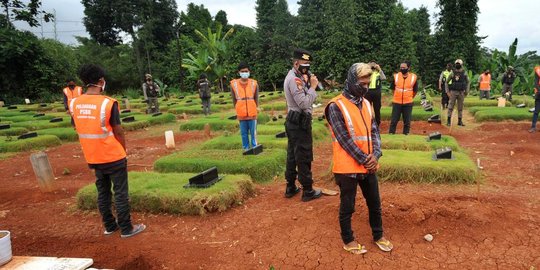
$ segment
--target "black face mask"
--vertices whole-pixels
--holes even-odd
[[[308,64],[300,64],[299,67],[299,71],[303,74],[307,74],[309,73],[310,65]]]
[[[75,88],[75,85],[68,85],[68,88],[72,90]]]
[[[457,64],[455,65],[456,69],[461,69],[462,65],[461,64]]]
[[[367,92],[368,92],[368,88],[367,88],[363,86],[358,84],[355,84],[351,87],[350,88],[351,94],[357,97],[364,97]]]
[[[401,68],[400,70],[403,75],[407,74],[409,70],[406,68]]]

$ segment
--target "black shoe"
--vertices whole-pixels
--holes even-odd
[[[284,197],[286,198],[290,198],[294,196],[295,195],[300,192],[300,188],[299,188],[295,186],[293,187],[287,187],[285,191]]]
[[[321,197],[322,195],[322,194],[321,190],[311,189],[313,190],[308,191],[304,191],[302,196],[302,200],[303,202],[307,202]]]
[[[450,126],[451,124],[451,117],[448,117],[447,122],[447,126]]]
[[[459,119],[458,124],[460,126],[465,126],[461,119]]]

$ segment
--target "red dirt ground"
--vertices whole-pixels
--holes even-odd
[[[453,134],[474,160],[481,158],[484,180],[480,185],[426,185],[391,183],[382,183],[380,187],[383,207],[383,219],[386,237],[393,241],[395,248],[391,253],[382,253],[371,241],[365,204],[359,193],[353,222],[356,238],[370,250],[365,256],[348,254],[342,250],[337,216],[339,197],[326,197],[307,203],[300,202],[299,196],[289,199],[283,198],[284,180],[258,186],[257,196],[240,206],[225,212],[199,217],[191,217],[132,213],[133,221],[148,224],[147,232],[130,239],[121,239],[118,234],[108,237],[103,236],[99,215],[96,211],[84,212],[75,210],[75,194],[79,188],[94,181],[93,175],[86,165],[78,143],[65,144],[47,151],[57,179],[57,191],[50,193],[40,192],[29,162],[29,151],[0,162],[0,228],[12,231],[13,255],[24,255],[70,257],[89,257],[94,259],[96,268],[133,269],[268,269],[271,265],[278,269],[532,269],[540,267],[540,172],[537,164],[540,151],[540,134],[528,134],[526,123],[505,122],[479,125],[453,130]],[[149,171],[154,160],[170,152],[165,149],[163,137],[144,138],[144,132],[128,133],[129,170]],[[328,173],[331,148],[329,143],[323,143],[316,148],[314,170],[315,179],[322,179]],[[200,132],[176,134],[177,150],[186,148],[205,136]],[[413,134],[423,134],[438,130],[448,134],[448,128],[413,121]],[[318,180],[317,185],[336,189],[334,183]],[[429,232],[435,237],[431,244],[422,238]],[[72,173],[66,176],[61,175],[65,167]],[[387,131],[389,123],[383,123],[382,130]]]

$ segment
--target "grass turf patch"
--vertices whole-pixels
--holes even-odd
[[[440,109],[435,107],[434,106],[433,111],[424,111],[422,107],[418,106],[414,106],[412,112],[412,121],[427,121],[428,118],[433,115],[440,114]],[[382,107],[381,110],[381,120],[386,120],[391,121],[392,107]]]
[[[248,175],[224,175],[223,179],[212,186],[208,188],[202,189],[190,188],[186,189],[182,187],[189,182],[188,179],[194,175],[190,173],[167,173],[167,174],[143,172],[129,172],[129,189],[130,205],[133,211],[156,213],[167,213],[183,215],[202,215],[209,212],[221,212],[235,205],[239,205],[246,199],[254,194],[254,186],[252,181]],[[94,183],[82,188],[76,195],[78,208],[84,210],[97,209],[97,192]]]
[[[484,100],[486,99],[481,100],[477,97],[467,96],[464,101],[464,106],[467,107],[497,107],[498,105],[498,100]],[[507,108],[512,106],[512,102],[507,101],[506,104]],[[456,105],[457,107],[457,102]]]
[[[64,128],[56,128],[44,129],[36,131],[39,135],[53,135],[57,137],[63,141],[76,141],[78,140],[78,136],[76,132],[73,127],[66,127]]]
[[[527,108],[519,108],[507,107],[501,108],[497,107],[489,108],[484,108],[476,107],[470,110],[474,115],[475,120],[479,122],[492,121],[499,121],[512,120],[517,121],[532,120],[532,113],[529,112]]]
[[[34,149],[38,149],[48,147],[61,145],[61,142],[59,138],[53,135],[44,135],[36,137],[20,140],[18,140],[15,138],[8,139],[8,137],[0,137],[0,152],[20,152]]]
[[[456,184],[465,183],[469,184],[474,183],[479,179],[479,174],[474,163],[465,153],[453,152],[454,160],[432,160],[432,156],[434,152],[424,152],[396,150],[385,150],[383,156],[380,160],[380,168],[377,174],[382,181],[422,183],[454,183]]]
[[[248,174],[256,182],[268,181],[283,171],[286,158],[286,151],[281,149],[265,149],[260,155],[242,155],[242,150],[200,150],[194,149],[175,153],[158,159],[154,164],[154,170],[161,172],[201,172],[213,166],[217,166],[219,173],[236,174]]]
[[[0,130],[0,136],[18,136],[28,132],[28,129],[21,127],[10,127],[12,128]]]
[[[233,131],[238,130],[239,124],[238,120],[231,120],[226,118],[222,119],[218,116],[212,116],[208,117],[204,117],[192,119],[185,123],[180,124],[180,131],[199,130],[203,130],[205,125],[209,124],[212,130],[222,130]]]
[[[275,102],[273,103],[269,103],[260,105],[260,106],[264,111],[271,112],[272,110],[275,112],[282,111],[286,111],[287,107],[287,106],[286,102]]]
[[[219,136],[207,141],[201,145],[201,149],[217,149],[230,150],[234,149],[241,150],[242,146],[241,135],[237,134],[235,135],[223,136]],[[264,149],[272,148],[276,148],[287,149],[287,138],[275,138],[275,135],[256,135],[257,143],[262,144]]]
[[[13,127],[23,127],[31,131],[36,130],[52,128],[66,127],[70,127],[71,125],[71,119],[68,115],[68,117],[63,117],[63,121],[61,122],[52,123],[47,120],[37,120],[21,122],[17,122],[12,124]]]
[[[384,149],[394,149],[414,151],[429,151],[444,147],[450,147],[455,151],[459,151],[459,146],[456,140],[452,136],[443,135],[441,140],[426,141],[427,136],[415,135],[409,135],[397,134],[393,135],[389,134],[381,134],[382,143],[381,148]]]

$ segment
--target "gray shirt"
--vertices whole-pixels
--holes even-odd
[[[312,86],[312,88],[308,88],[306,82],[302,79],[300,74],[293,68],[288,73],[285,79],[284,84],[284,89],[287,105],[287,110],[291,111],[303,112],[311,114],[312,112],[312,106],[317,96],[315,89],[316,86]]]

